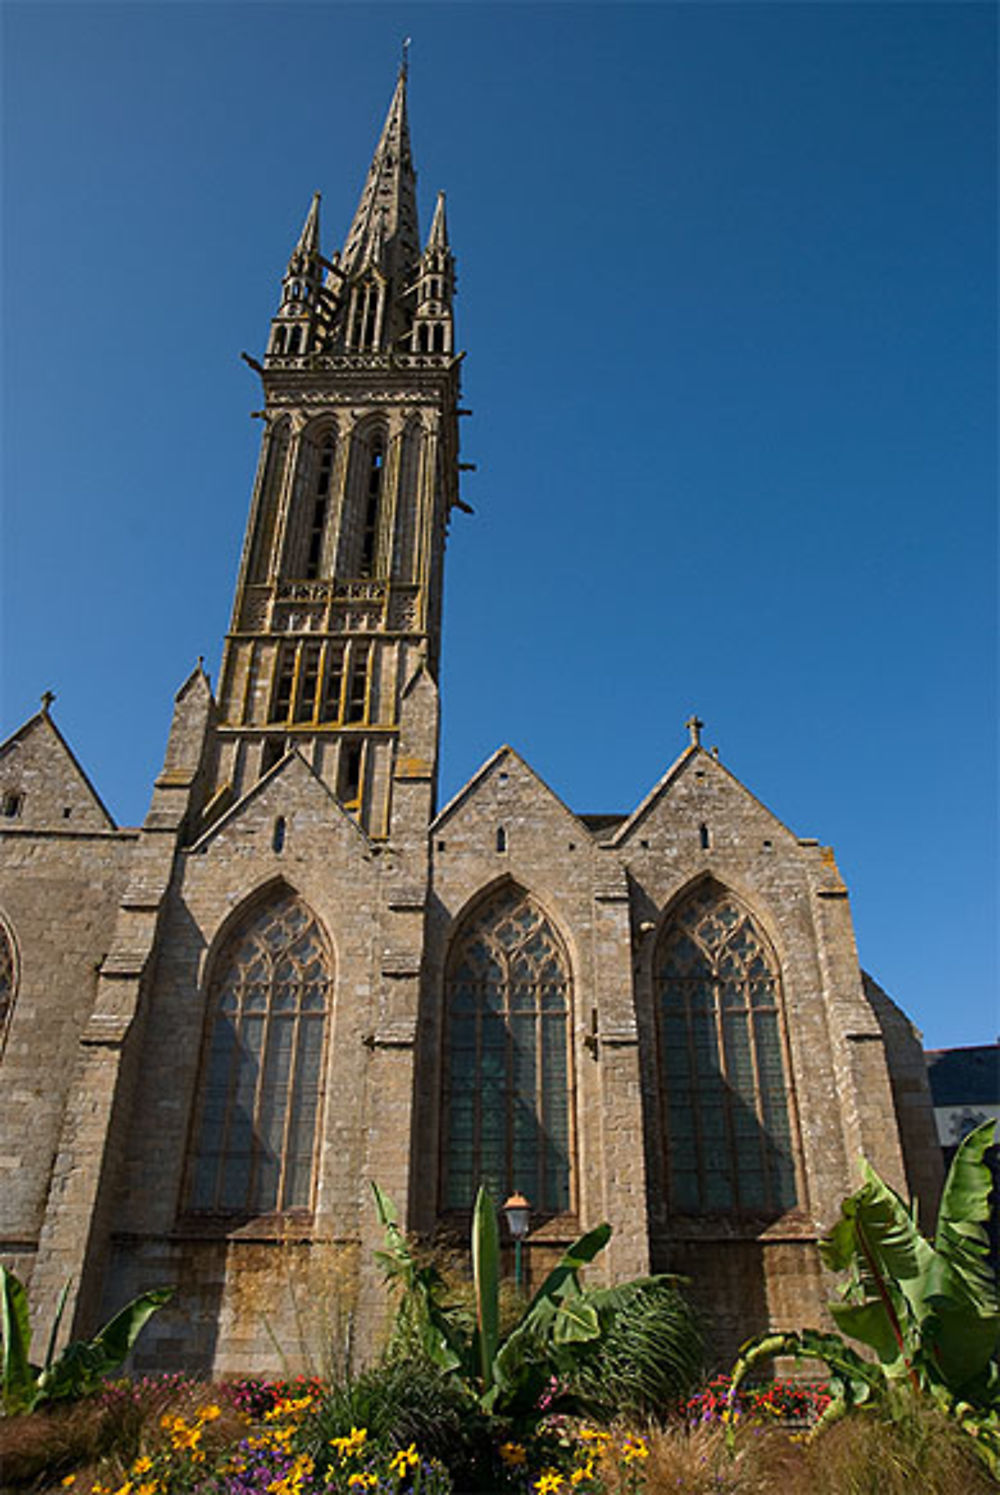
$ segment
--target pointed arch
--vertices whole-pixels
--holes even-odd
[[[11,932],[5,920],[0,916],[0,1055],[2,1055],[9,1030],[18,989],[18,966],[16,946]]]
[[[571,971],[566,945],[537,900],[518,884],[506,880],[467,909],[452,938],[445,974],[444,1052],[442,1071],[442,1168],[441,1207],[445,1212],[470,1209],[480,1182],[487,1187],[498,1204],[516,1190],[529,1198],[535,1218],[568,1213],[573,1207],[569,1034],[572,1005]]]
[[[313,1207],[316,1142],[322,1103],[327,1026],[333,987],[334,964],[329,942],[315,915],[288,885],[280,881],[250,899],[223,932],[207,970],[205,1036],[188,1172],[187,1209],[196,1213],[249,1216]]]
[[[773,945],[759,921],[738,896],[711,878],[700,879],[675,905],[661,929],[654,956],[662,1120],[666,1142],[668,1190],[673,1211],[682,1214],[781,1214],[795,1206],[798,1197],[793,1139],[793,1103],[787,1065],[780,965]]]

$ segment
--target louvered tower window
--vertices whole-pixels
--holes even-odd
[[[293,893],[286,891],[249,915],[223,946],[209,988],[210,1011],[189,1180],[188,1207],[195,1212],[249,1215],[312,1207],[317,1129],[321,1107],[326,1018],[332,981],[332,965],[317,921]]]
[[[797,1198],[791,1123],[791,1105],[785,1060],[780,973],[774,950],[751,914],[733,895],[714,882],[703,883],[680,907],[664,929],[656,955],[655,972],[658,1001],[663,1110],[671,1207],[680,1214],[740,1213],[776,1215],[794,1206]]]
[[[445,1210],[469,1209],[482,1182],[498,1204],[516,1190],[528,1197],[534,1216],[559,1214],[571,1209],[571,1149],[569,1099],[568,1024],[570,1008],[570,968],[561,942],[539,906],[521,889],[509,884],[493,895],[460,929],[453,945],[446,978],[443,1181],[442,1203]]]

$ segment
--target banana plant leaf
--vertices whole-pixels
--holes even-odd
[[[37,1398],[35,1371],[30,1363],[30,1332],[28,1302],[24,1287],[16,1276],[5,1267],[0,1266],[0,1325],[3,1341],[2,1384],[2,1400],[4,1409],[9,1416],[31,1409]]]

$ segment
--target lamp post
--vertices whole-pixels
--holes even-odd
[[[519,1294],[523,1289],[522,1244],[528,1232],[530,1215],[530,1203],[522,1194],[514,1192],[505,1202],[502,1208],[509,1232],[514,1242],[515,1250],[515,1284]]]

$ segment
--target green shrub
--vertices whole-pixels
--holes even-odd
[[[602,1329],[601,1337],[579,1348],[576,1366],[570,1376],[567,1388],[587,1415],[599,1419],[663,1420],[696,1389],[703,1376],[703,1340],[697,1316],[675,1284],[667,1278],[653,1278],[629,1284],[618,1290],[613,1309],[601,1311]]]
[[[367,1445],[389,1454],[413,1444],[425,1458],[439,1459],[449,1470],[457,1487],[466,1489],[488,1481],[492,1469],[494,1440],[492,1422],[465,1392],[458,1380],[417,1357],[393,1357],[328,1389],[304,1422],[297,1445],[311,1456],[319,1469],[327,1469],[334,1458],[330,1440],[348,1435],[355,1428],[367,1430]]]

